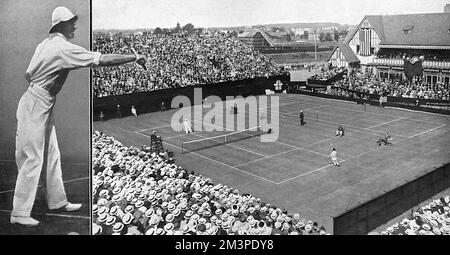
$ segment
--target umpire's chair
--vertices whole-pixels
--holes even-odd
[[[164,152],[164,150],[162,142],[162,139],[159,135],[158,137],[154,131],[151,136],[151,150],[159,154],[160,152]]]

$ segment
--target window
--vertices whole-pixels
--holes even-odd
[[[410,34],[414,28],[414,25],[407,25],[403,27],[402,30],[404,34]]]

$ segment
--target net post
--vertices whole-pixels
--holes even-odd
[[[184,144],[183,140],[181,143],[181,154],[184,154],[184,148],[183,150]]]
[[[316,112],[316,122],[318,122],[319,121],[318,116],[318,112]]]
[[[366,111],[366,104],[364,104],[364,111]]]

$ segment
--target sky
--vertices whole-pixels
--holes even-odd
[[[195,27],[221,27],[242,26],[262,24],[306,22],[333,22],[344,24],[357,25],[365,15],[407,14],[420,13],[430,13],[443,12],[445,4],[450,2],[450,0],[134,0],[133,0],[92,0],[92,29],[124,29],[147,28],[173,28],[178,21],[181,26],[191,22]]]

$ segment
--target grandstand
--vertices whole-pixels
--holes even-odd
[[[351,32],[347,36],[344,43],[339,45],[335,48],[328,61],[334,66],[344,66],[352,69],[356,68],[363,73],[371,74],[378,78],[389,79],[406,79],[404,72],[404,58],[408,60],[424,56],[423,67],[424,82],[432,84],[440,83],[448,85],[450,81],[449,34],[450,13],[444,12],[442,13],[416,14],[388,15],[368,15],[363,18],[358,26]]]
[[[101,67],[93,70],[93,79],[94,97],[103,97],[126,94],[207,84],[286,74],[282,67],[278,66],[271,60],[231,35],[217,32],[213,34],[208,33],[185,35],[176,34],[172,35],[134,34],[129,35],[101,33],[94,34],[94,50],[104,53],[131,53],[131,46],[148,57],[147,67],[148,71],[136,69],[133,64],[115,67]]]

